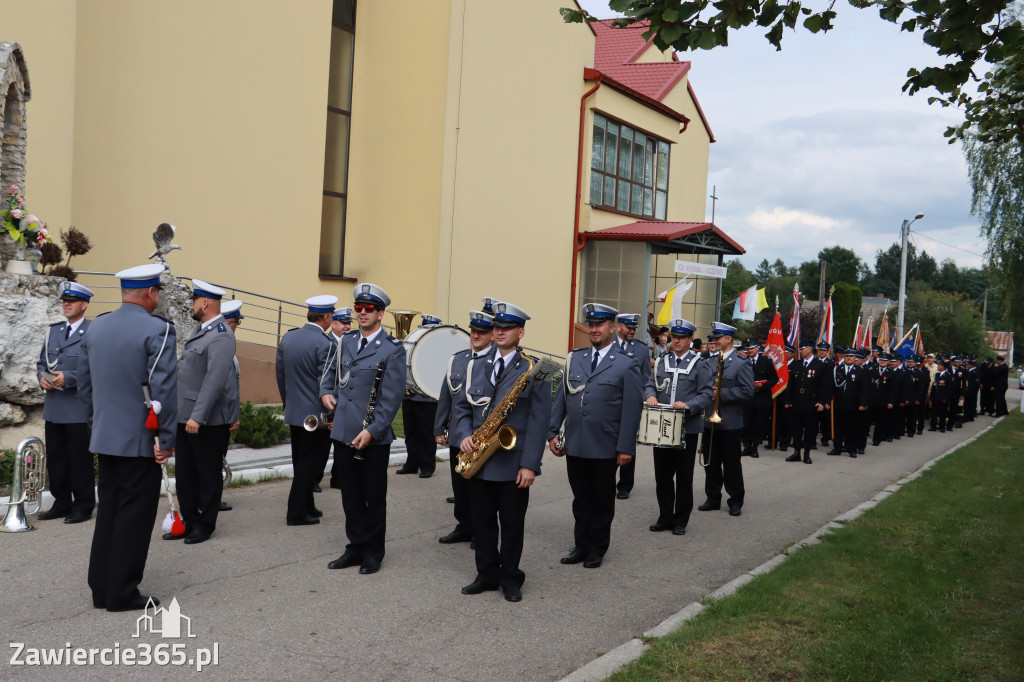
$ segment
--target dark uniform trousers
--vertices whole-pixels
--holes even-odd
[[[859,419],[860,411],[856,409],[843,409],[835,408],[835,436],[833,447],[838,452],[846,452],[850,454],[855,454],[859,446]]]
[[[819,422],[819,414],[815,409],[805,410],[799,410],[795,407],[789,407],[787,417],[791,427],[792,442],[795,449],[809,449],[816,445],[816,438]]]
[[[759,445],[769,433],[769,426],[771,415],[771,403],[764,405],[748,404],[743,407],[743,442],[751,449]]]
[[[91,515],[95,506],[95,474],[92,455],[89,451],[90,430],[87,423],[57,423],[46,421],[44,428],[46,447],[46,466],[49,477],[49,488],[55,500],[51,511],[68,511]]]
[[[330,430],[323,428],[310,432],[301,426],[290,425],[293,472],[293,478],[287,504],[286,520],[294,522],[301,521],[315,509],[314,498],[314,488],[322,477],[331,448]]]
[[[345,526],[348,541],[345,550],[360,559],[371,558],[382,560],[385,553],[387,476],[390,453],[390,444],[371,444],[360,451],[347,444],[334,440],[336,457],[340,458],[339,466],[342,500],[346,517]],[[355,454],[361,455],[363,459],[356,459]]]
[[[195,530],[209,535],[215,531],[223,489],[222,462],[230,438],[229,425],[201,425],[196,434],[187,434],[185,423],[179,423],[177,429],[175,456],[175,475],[178,483],[177,494],[180,508],[187,534]]]
[[[525,572],[518,568],[522,553],[526,513],[529,501],[529,488],[518,488],[514,481],[491,481],[472,478],[467,481],[469,490],[470,506],[474,521],[473,530],[477,579],[483,583],[505,587],[521,587],[525,579]]]
[[[933,430],[945,431],[953,428],[952,420],[949,416],[949,405],[948,401],[939,401],[933,400],[932,405],[930,427]]]
[[[816,425],[822,436],[822,440],[827,444],[828,441],[833,439],[832,426],[832,414],[831,409],[825,409],[820,413],[816,413],[817,423]],[[814,440],[812,437],[812,445],[813,443]],[[835,409],[833,404],[832,409]]]
[[[417,401],[406,399],[402,401],[402,411],[405,434],[405,442],[407,449],[407,459],[403,468],[408,471],[418,471],[423,474],[433,474],[436,466],[436,444],[434,438],[433,430],[437,407],[437,401]]]
[[[774,430],[775,446],[781,450],[789,447],[791,436],[787,418],[788,414],[784,406],[784,402],[781,396],[773,400],[772,425]]]
[[[99,454],[99,499],[88,573],[88,583],[92,592],[94,607],[114,610],[130,606],[140,595],[138,587],[142,580],[160,499],[161,469],[150,457],[123,457]]]
[[[684,446],[679,448],[653,447],[653,453],[656,493],[659,509],[658,521],[670,524],[674,527],[687,525],[692,511],[693,503],[693,475],[698,438],[699,434],[687,434],[684,438]]]
[[[457,522],[455,532],[473,535],[472,515],[470,505],[470,479],[466,479],[456,471],[460,449],[455,447],[450,447],[449,468],[450,468],[453,494],[455,500],[453,512]]]
[[[615,478],[618,467],[616,459],[590,459],[566,455],[567,475],[573,495],[572,509],[575,521],[574,534],[576,548],[582,551],[588,556],[603,557],[610,544],[610,532],[615,510],[616,488]]]
[[[871,416],[873,408],[869,407],[865,410],[857,410],[855,420],[857,432],[857,446],[858,450],[866,450],[868,435],[871,424]]]
[[[726,431],[709,429],[704,432],[702,449],[708,465],[705,469],[705,495],[710,502],[721,501],[723,484],[728,497],[727,502],[728,507],[742,507],[745,493],[741,461],[741,441],[742,429],[735,429]],[[810,437],[813,442],[816,430],[814,426],[810,426]]]
[[[921,409],[921,405],[916,405],[911,401],[906,404],[903,409],[905,422],[905,431],[907,435],[912,437],[916,434],[919,415]]]
[[[634,486],[635,478],[635,457],[628,463],[618,467],[619,473],[618,482],[616,488],[618,492],[626,493],[630,493]]]

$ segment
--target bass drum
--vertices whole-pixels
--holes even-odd
[[[402,340],[406,353],[407,372],[406,385],[409,391],[438,400],[451,355],[470,348],[470,337],[466,331],[454,325],[436,325],[416,328]]]

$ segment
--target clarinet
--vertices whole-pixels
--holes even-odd
[[[373,417],[375,410],[379,391],[382,381],[385,369],[385,363],[382,359],[377,365],[377,369],[372,387],[369,396],[365,413],[362,424],[364,430],[368,428],[373,421]],[[353,454],[354,458],[358,460],[364,460],[365,456],[359,451],[355,450]]]

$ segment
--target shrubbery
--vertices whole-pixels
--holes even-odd
[[[240,409],[240,425],[238,429],[232,436],[232,442],[246,445],[253,448],[263,448],[276,445],[290,434],[289,428],[272,407],[256,407],[248,401],[241,404]]]

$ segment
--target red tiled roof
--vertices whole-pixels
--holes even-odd
[[[619,84],[659,103],[678,84],[691,68],[690,61],[679,61],[674,53],[672,62],[635,62],[652,43],[641,36],[648,29],[648,21],[621,28],[612,27],[612,19],[590,23],[596,37],[594,66],[611,85]],[[688,89],[712,142],[714,137],[693,91],[688,84]],[[682,121],[688,121],[684,114],[668,110]]]
[[[667,242],[703,232],[709,231],[721,238],[737,250],[737,253],[746,253],[744,248],[713,223],[698,222],[638,221],[628,224],[584,233],[587,239],[599,239],[621,241]]]

